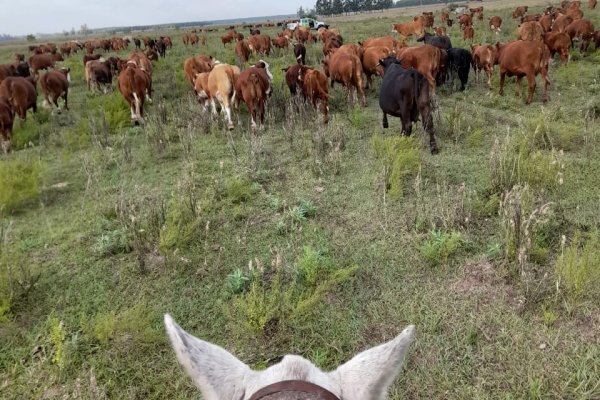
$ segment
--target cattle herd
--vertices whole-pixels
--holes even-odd
[[[436,26],[434,12],[424,12],[411,21],[392,25],[392,36],[372,37],[356,43],[346,43],[338,30],[322,28],[315,32],[301,28],[292,31],[282,28],[274,38],[260,32],[261,26],[248,26],[250,35],[246,38],[232,27],[220,39],[223,46],[232,45],[238,65],[223,64],[210,55],[198,55],[185,59],[183,66],[184,76],[205,111],[217,114],[219,105],[229,130],[234,128],[232,115],[242,102],[247,105],[253,131],[263,122],[267,100],[273,90],[273,78],[266,58],[279,49],[293,48],[294,62],[283,70],[290,93],[301,97],[317,109],[320,102],[324,123],[328,122],[329,85],[340,84],[346,89],[349,102],[366,105],[365,89],[371,89],[373,76],[383,78],[378,100],[383,113],[383,127],[388,128],[387,115],[399,117],[402,121],[402,133],[410,135],[413,123],[420,118],[430,138],[431,153],[437,152],[432,116],[432,102],[438,86],[458,78],[461,90],[465,89],[470,69],[474,69],[477,83],[483,71],[490,89],[494,66],[499,65],[500,84],[499,93],[503,95],[506,76],[516,76],[518,97],[523,76],[528,80],[527,105],[533,101],[537,74],[542,76],[542,101],[548,101],[548,71],[551,58],[558,54],[562,63],[569,62],[571,48],[578,42],[581,52],[587,52],[591,42],[600,49],[600,33],[585,16],[580,1],[564,1],[558,6],[549,6],[541,14],[528,14],[528,6],[518,6],[511,17],[520,20],[516,40],[507,43],[471,44],[470,49],[454,48],[445,30],[454,24],[447,9],[439,13],[441,23]],[[29,47],[31,55],[26,62],[24,54],[15,54],[14,63],[0,65],[0,130],[4,152],[9,151],[14,116],[25,119],[27,110],[37,111],[37,83],[43,92],[45,104],[58,106],[58,98],[64,99],[64,108],[68,109],[70,69],[56,67],[57,63],[82,51],[87,90],[108,90],[115,78],[117,88],[129,105],[133,123],[142,123],[145,101],[151,102],[153,62],[164,56],[173,45],[171,37],[156,38],[131,38],[93,39],[85,42],[71,41],[58,46],[51,43]],[[474,21],[484,21],[484,7],[470,8],[457,18],[465,40],[474,40]],[[184,33],[182,39],[184,46],[206,46],[207,33],[216,29],[203,29]],[[307,66],[306,45],[314,45],[322,41],[321,69]],[[135,48],[128,58],[104,57],[95,51],[126,51],[133,40]],[[487,19],[490,31],[497,35],[502,30],[502,17],[492,16]],[[242,69],[253,53],[262,59],[250,67]],[[408,46],[405,40],[413,35],[422,45]],[[588,0],[589,9],[596,8],[596,0]]]

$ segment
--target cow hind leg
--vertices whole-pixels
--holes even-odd
[[[423,127],[426,133],[430,134],[429,135],[430,148],[431,154],[436,154],[439,152],[435,138],[435,133],[432,114],[431,109],[431,102],[425,91],[421,89],[421,93],[418,99],[418,106],[421,116]]]
[[[521,95],[521,88],[522,78],[521,76],[517,76],[516,79],[516,90],[515,94],[518,99]]]
[[[527,75],[528,85],[528,97],[526,103],[529,104],[532,102],[536,86],[535,75],[531,74],[532,75]]]
[[[383,112],[383,116],[382,123],[383,128],[386,129],[389,127],[387,115],[387,113]]]
[[[499,95],[503,96],[504,94],[504,86],[506,74],[505,72],[501,71],[500,74],[500,84]]]

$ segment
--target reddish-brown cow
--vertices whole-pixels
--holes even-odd
[[[489,45],[472,45],[473,68],[475,71],[476,77],[476,81],[479,82],[479,75],[481,71],[484,71],[487,77],[487,85],[491,90],[491,79],[494,67],[496,61],[497,51],[495,46]]]
[[[525,14],[528,10],[528,6],[519,6],[513,11],[512,16],[513,20],[514,19],[524,16]]]
[[[567,63],[570,57],[569,53],[572,43],[570,36],[565,32],[549,32],[545,33],[543,38],[544,42],[549,48],[551,57],[558,53],[562,62],[565,64]]]
[[[260,119],[260,123],[264,124],[265,107],[267,98],[271,93],[271,84],[272,76],[269,70],[269,65],[261,59],[256,65],[243,71],[239,76],[235,82],[236,98],[236,108],[238,108],[240,100],[246,103],[251,116],[251,123],[252,129],[257,129],[257,119]]]
[[[7,77],[0,85],[0,96],[3,96],[9,100],[14,111],[22,120],[26,120],[26,111],[31,108],[35,113],[37,110],[37,94],[33,77],[24,78],[22,77]]]
[[[65,109],[68,110],[68,94],[70,78],[70,68],[63,68],[56,70],[50,71],[40,77],[40,85],[45,99],[44,103],[51,107],[52,102],[60,111],[58,103],[58,98],[63,97]]]
[[[322,62],[325,74],[330,78],[332,87],[335,82],[339,82],[347,89],[349,101],[353,98],[354,94],[358,99],[358,92],[361,93],[363,106],[366,106],[366,100],[363,85],[363,71],[360,59],[354,55],[348,54],[341,52],[336,52],[324,58]]]
[[[502,22],[502,18],[498,16],[494,16],[489,19],[489,24],[490,30],[495,31],[497,35],[498,34],[500,33]]]
[[[417,16],[410,22],[392,25],[392,32],[395,32],[405,39],[413,35],[420,37],[424,35],[425,29],[425,18],[422,16]]]
[[[146,99],[151,103],[152,87],[152,82],[150,74],[133,63],[127,63],[126,67],[119,74],[117,87],[120,92],[128,103],[130,107],[132,121],[137,124],[143,121],[143,108]]]
[[[8,98],[0,95],[0,134],[2,138],[1,146],[4,154],[7,154],[10,150],[10,143],[12,135],[12,130],[14,119],[14,112]]]
[[[429,82],[430,94],[434,96],[436,85],[436,77],[440,71],[441,63],[441,51],[439,48],[426,44],[422,46],[414,47],[408,47],[400,50],[397,54],[397,58],[401,61],[401,65],[405,68],[413,67],[419,71],[427,80]]]
[[[520,98],[521,90],[521,81],[524,76],[527,78],[529,90],[526,102],[528,105],[532,102],[536,84],[536,75],[542,74],[542,99],[545,103],[548,98],[547,89],[549,82],[548,73],[548,69],[550,58],[550,52],[547,46],[543,42],[535,41],[523,41],[517,40],[504,45],[496,44],[498,52],[498,60],[500,67],[500,95],[504,95],[504,84],[506,75],[511,76],[516,76],[516,95]]]
[[[302,93],[304,97],[310,99],[314,108],[317,109],[317,102],[320,101],[322,105],[322,109],[324,117],[324,123],[328,124],[328,113],[329,109],[328,104],[329,95],[328,93],[327,76],[322,71],[304,66],[300,66],[297,77],[299,85],[302,89]]]

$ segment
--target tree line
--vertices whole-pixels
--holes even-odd
[[[355,12],[365,12],[400,7],[406,7],[418,5],[424,5],[440,3],[448,3],[448,0],[400,0],[395,2],[392,0],[317,0],[312,9],[303,9],[301,6],[298,11],[299,18],[308,17],[314,17],[317,15],[332,15]]]

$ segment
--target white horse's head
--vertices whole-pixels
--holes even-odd
[[[281,362],[262,371],[254,371],[223,348],[192,336],[179,327],[169,315],[165,315],[166,329],[178,359],[201,392],[204,400],[247,400],[259,390],[276,383],[290,380],[308,382],[325,389],[335,395],[340,400],[381,400],[386,398],[388,389],[399,372],[409,346],[413,340],[415,327],[411,325],[406,328],[394,339],[388,342],[364,351],[330,373],[322,371],[303,357],[292,355],[285,356]]]

